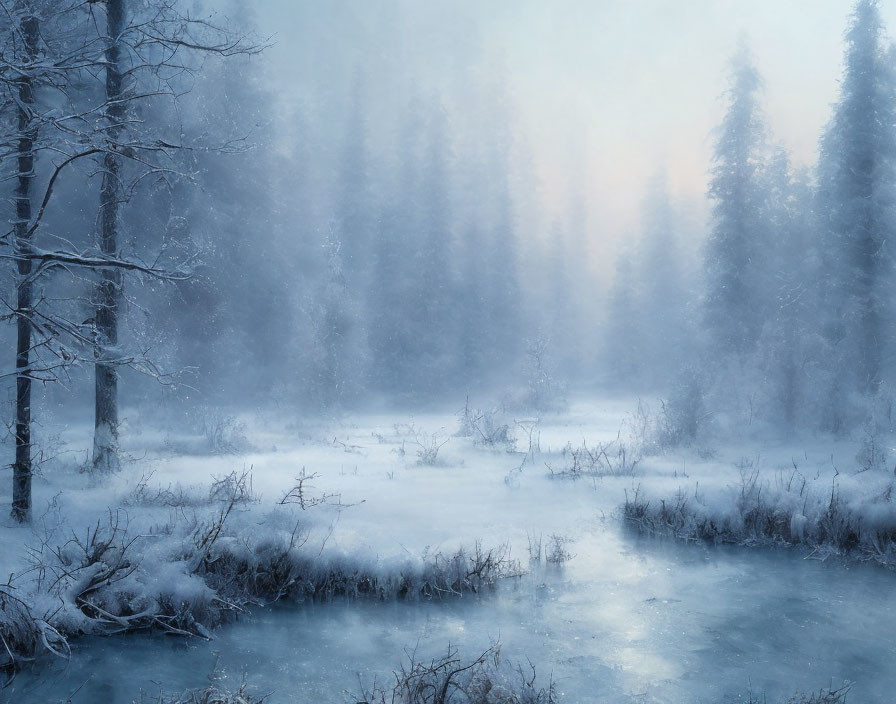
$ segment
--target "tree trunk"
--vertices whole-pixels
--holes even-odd
[[[96,316],[97,344],[95,371],[95,426],[93,464],[95,470],[106,472],[115,471],[119,468],[118,442],[118,370],[114,361],[118,354],[118,311],[121,294],[122,278],[118,269],[103,269],[98,287]],[[117,140],[122,130],[125,113],[124,103],[121,99],[123,86],[120,38],[124,29],[125,0],[106,0],[108,47],[106,51],[106,93],[107,149],[103,161],[103,176],[101,189],[100,218],[101,231],[100,246],[104,255],[117,256],[120,210],[123,194],[120,175],[122,158],[118,152]]]
[[[13,480],[12,517],[20,522],[29,521],[31,516],[31,491],[32,469],[31,442],[31,408],[32,386],[29,366],[32,334],[30,314],[32,302],[31,260],[21,258],[18,262],[17,303],[16,407],[15,440],[15,461],[13,467]],[[34,144],[37,137],[36,128],[32,123],[31,106],[34,102],[34,87],[31,75],[25,74],[18,81],[18,127],[19,133],[17,175],[17,185],[15,193],[16,210],[14,250],[16,254],[27,253],[31,247],[29,228],[31,223],[34,170]],[[30,61],[36,56],[40,24],[36,17],[26,16],[21,20],[20,27],[26,53]]]

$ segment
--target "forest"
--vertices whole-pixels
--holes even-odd
[[[887,702],[896,686],[889,593],[896,559],[896,258],[887,239],[896,231],[896,49],[884,21],[896,16],[884,0],[773,3],[563,0],[557,3],[267,0],[0,0],[0,207],[7,209],[0,244],[0,383],[3,387],[0,496],[0,702],[363,702],[367,704],[554,704],[558,702]]]

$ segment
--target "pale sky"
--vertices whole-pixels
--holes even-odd
[[[344,29],[346,14],[379,14],[417,39],[417,53],[406,51],[403,60],[414,62],[417,55],[457,53],[471,34],[485,54],[502,63],[518,113],[517,122],[526,134],[549,209],[561,211],[568,199],[570,185],[578,189],[587,173],[585,193],[592,222],[599,222],[602,235],[613,245],[638,227],[638,209],[647,181],[663,165],[674,194],[683,201],[702,202],[715,127],[722,117],[727,61],[744,36],[764,77],[767,117],[773,136],[789,150],[797,163],[811,164],[815,159],[818,139],[837,94],[843,50],[843,35],[853,3],[849,0],[476,0],[360,0],[340,3],[341,11],[333,13],[329,0],[258,0],[254,7],[261,33],[276,35],[276,45],[268,54],[275,67],[274,80],[288,88],[291,71],[296,70],[295,47],[307,45],[309,26],[334,23],[317,67],[314,53],[303,59],[324,74],[330,69],[330,52],[352,51],[353,33]],[[896,2],[880,3],[886,26],[896,28]],[[375,51],[389,53],[388,39]]]

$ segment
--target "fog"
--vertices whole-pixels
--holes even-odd
[[[858,700],[871,701],[886,687],[881,629],[849,630],[846,654],[836,653],[841,618],[815,618],[849,588],[855,613],[879,615],[871,592],[896,564],[896,27],[896,5],[875,0],[505,1],[0,0],[0,182],[8,225],[0,240],[0,378],[8,476],[0,485],[0,575],[0,669],[11,701],[45,701],[40,688],[74,702],[81,664],[51,679],[46,662],[78,658],[80,637],[150,632],[97,678],[95,689],[131,702],[157,666],[166,673],[158,701],[260,701],[244,683],[218,698],[223,671],[179,699],[168,690],[194,686],[209,649],[181,659],[154,634],[206,640],[235,620],[246,620],[222,639],[226,667],[245,649],[258,677],[288,690],[298,675],[264,648],[310,657],[303,695],[338,702],[345,676],[399,668],[399,648],[423,628],[430,665],[410,659],[391,691],[375,681],[363,700],[428,704],[421,692],[453,691],[454,701],[557,704],[563,692],[504,662],[486,637],[497,613],[516,622],[531,600],[545,607],[532,628],[508,628],[509,651],[569,680],[570,701],[583,701],[596,684],[604,701],[734,701],[843,702],[854,681]],[[263,609],[276,602],[329,604],[304,625],[334,644],[331,653],[291,643],[302,608],[288,611],[270,643]],[[406,625],[383,638],[358,620],[359,602],[408,602]],[[656,559],[656,534],[690,542]],[[810,647],[775,655],[802,633],[814,633]],[[84,639],[97,661],[115,648]],[[443,611],[461,595],[476,607]],[[777,606],[764,611],[763,583]],[[439,604],[421,619],[420,601]]]
[[[645,185],[661,165],[667,170],[671,191],[702,219],[707,215],[705,197],[713,129],[721,122],[727,63],[741,40],[749,44],[765,81],[764,104],[775,137],[801,165],[816,162],[819,136],[837,96],[842,65],[843,33],[853,3],[808,0],[740,2],[729,0],[682,3],[648,0],[641,2],[451,2],[292,3],[269,0],[253,8],[259,32],[275,41],[265,58],[273,65],[270,80],[283,104],[327,104],[340,85],[344,90],[356,65],[368,66],[377,99],[387,105],[407,92],[401,74],[449,92],[463,65],[476,65],[478,72],[497,73],[513,101],[515,129],[532,158],[544,209],[553,214],[566,212],[570,194],[584,194],[593,230],[592,261],[602,277],[611,278],[616,248],[639,227],[639,207]],[[896,9],[885,3],[879,8],[888,27],[896,23]]]
[[[759,149],[787,156],[790,176],[813,180],[822,136],[838,100],[850,3],[597,3],[261,3],[250,8],[224,1],[193,5],[197,14],[252,38],[253,55],[199,56],[169,96],[144,100],[135,109],[153,116],[161,136],[193,145],[174,159],[183,178],[143,179],[122,211],[132,249],[146,258],[171,237],[182,237],[194,265],[188,283],[136,283],[127,313],[136,345],[154,345],[153,365],[180,378],[163,391],[140,377],[128,382],[135,403],[143,396],[219,403],[245,397],[265,406],[276,388],[278,400],[309,411],[368,400],[450,403],[474,388],[525,395],[526,350],[544,340],[537,364],[550,369],[557,387],[588,390],[597,384],[668,392],[676,367],[700,351],[674,344],[675,363],[622,375],[613,360],[624,347],[655,348],[621,336],[652,334],[613,328],[620,316],[613,303],[655,276],[647,259],[664,260],[666,292],[653,291],[657,301],[677,293],[675,318],[633,299],[642,327],[678,329],[681,339],[695,339],[688,326],[702,328],[706,239],[714,226],[710,182],[720,126],[725,118],[732,57],[745,46],[759,75],[756,115],[764,126]],[[94,220],[74,175],[66,173],[49,208],[42,232],[77,243]],[[669,202],[665,226],[654,223],[656,198]],[[89,384],[89,375],[74,367],[66,372],[69,385]],[[68,393],[50,387],[47,398],[64,407]],[[72,284],[56,278],[47,285],[71,295]],[[658,226],[666,244],[649,241]],[[895,10],[885,5],[880,14],[885,22]]]
[[[197,36],[185,47],[152,37],[153,48],[174,46],[172,59],[143,53],[140,42],[123,60],[130,142],[121,149],[120,200],[98,234],[107,206],[95,207],[109,141],[99,124],[111,117],[89,57],[71,68],[71,84],[36,77],[32,98],[48,125],[33,140],[36,169],[30,181],[4,161],[20,184],[15,203],[39,215],[22,232],[43,263],[35,276],[34,351],[36,394],[44,412],[83,415],[96,367],[123,376],[109,408],[188,409],[196,406],[265,408],[284,405],[301,416],[344,413],[374,403],[394,407],[454,407],[470,394],[519,408],[556,409],[580,392],[648,393],[670,401],[679,392],[709,407],[720,428],[749,405],[748,417],[779,429],[782,412],[791,431],[859,427],[890,382],[892,324],[885,290],[894,268],[886,247],[892,189],[890,139],[892,49],[885,28],[895,9],[874,5],[864,26],[849,3],[577,3],[260,3],[208,2],[192,4],[177,21]],[[68,48],[97,12],[47,14],[39,53]],[[22,309],[14,273],[9,268],[8,307]],[[847,365],[856,382],[843,383],[830,371]],[[85,254],[123,257],[110,269]],[[869,221],[870,234],[849,224],[856,212]],[[91,364],[105,354],[114,364]]]

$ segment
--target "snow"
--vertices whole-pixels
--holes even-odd
[[[35,525],[24,528],[3,517],[0,567],[33,611],[65,635],[101,632],[76,605],[75,596],[98,566],[61,579],[64,589],[54,587],[62,563],[74,564],[93,531],[116,522],[132,544],[128,556],[138,567],[105,592],[103,608],[127,614],[186,613],[195,633],[223,621],[216,598],[228,598],[214,572],[201,577],[196,537],[221,514],[227,496],[244,491],[249,499],[236,501],[209,559],[269,567],[293,540],[293,556],[313,585],[333,574],[371,576],[381,587],[403,577],[418,585],[435,556],[445,561],[459,549],[505,547],[515,573],[532,572],[522,581],[537,592],[542,584],[571,610],[536,622],[555,634],[550,643],[580,629],[571,625],[580,613],[614,645],[610,652],[590,655],[613,694],[646,682],[652,691],[662,691],[658,682],[671,679],[680,690],[686,671],[667,651],[675,639],[643,614],[633,617],[634,597],[645,603],[702,592],[720,577],[692,570],[687,553],[659,559],[649,545],[626,538],[620,507],[635,492],[653,502],[687,496],[694,515],[721,518],[736,528],[739,504],[759,493],[766,504],[789,509],[790,532],[797,537],[813,531],[833,487],[842,504],[882,530],[896,523],[890,496],[893,476],[876,470],[856,473],[856,442],[809,439],[764,444],[755,439],[728,446],[687,448],[642,458],[632,473],[614,477],[603,472],[572,479],[558,472],[570,462],[569,448],[626,443],[637,454],[630,418],[636,399],[580,400],[564,412],[536,419],[503,415],[516,437],[516,451],[453,435],[460,424],[456,413],[358,415],[342,420],[295,423],[268,415],[239,419],[248,447],[234,454],[202,454],[204,438],[152,432],[132,410],[123,448],[135,456],[118,475],[96,478],[62,461],[35,479]],[[537,655],[575,680],[584,666],[560,658],[524,628],[503,626],[500,636],[519,660]],[[469,632],[478,648],[493,622],[507,625],[508,612],[499,596],[492,615],[486,596]],[[366,669],[382,673],[399,664],[401,652],[371,652],[362,657]],[[783,681],[789,672],[801,686],[823,686],[785,668],[770,680],[775,691],[794,692]],[[445,442],[431,464],[422,463],[415,450],[435,435]],[[733,668],[712,691],[743,691],[744,673]],[[774,563],[785,574],[799,574],[806,550]],[[64,438],[69,446],[86,445],[90,429],[71,427]],[[431,648],[444,647],[451,634],[438,615]],[[545,565],[553,542],[569,553],[569,563]],[[284,500],[302,474],[305,507]],[[390,637],[412,647],[414,619],[406,629]],[[677,572],[667,591],[660,578],[666,569]],[[700,634],[688,632],[688,643],[703,649]],[[539,562],[531,562],[531,546],[540,543]],[[718,619],[728,619],[727,607],[719,605]],[[848,666],[833,675],[851,677]],[[307,591],[292,596],[307,603]],[[320,628],[337,627],[325,619]],[[818,637],[831,635],[823,625]]]

